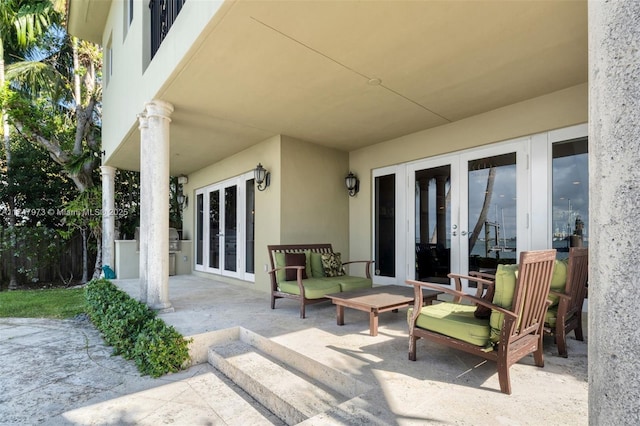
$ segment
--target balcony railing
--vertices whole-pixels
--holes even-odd
[[[151,58],[153,58],[181,10],[186,0],[150,0],[149,6],[151,13]]]

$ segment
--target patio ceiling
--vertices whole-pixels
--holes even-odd
[[[188,173],[233,154],[273,135],[284,134],[341,150],[350,151],[421,130],[441,125],[586,82],[587,78],[587,1],[297,1],[238,1],[221,10],[224,16],[212,22],[157,97],[175,105],[172,121],[171,173]],[[113,155],[113,162],[138,164],[137,132],[133,132],[129,143]]]

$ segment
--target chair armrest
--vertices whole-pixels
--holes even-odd
[[[549,295],[553,295],[562,299],[570,300],[568,299],[572,298],[568,295],[564,293],[553,290],[549,290]]]
[[[371,277],[370,265],[375,262],[372,260],[356,260],[358,261],[354,261],[342,262],[343,266],[345,265],[357,263],[365,263],[365,267],[364,265],[365,270],[366,278],[370,279]]]
[[[448,274],[449,278],[453,279],[456,287],[456,291],[462,292],[461,280],[464,279],[480,284],[477,289],[475,297],[479,298],[482,297],[482,294],[485,287],[490,287],[495,285],[494,281],[476,276],[474,272],[470,272],[469,275],[456,274],[452,273]],[[455,297],[454,302],[459,304],[461,300]],[[478,273],[476,274],[483,274],[481,275],[491,276],[490,274]]]
[[[440,284],[424,282],[420,282],[412,280],[406,280],[406,284],[414,286],[415,297],[414,306],[414,315],[416,309],[420,311],[422,300],[422,289],[423,287],[440,291],[452,295],[459,300],[467,300],[480,305],[484,306],[501,313],[509,317],[518,318],[517,314],[513,312],[480,298],[469,295],[463,292],[444,287]]]
[[[476,271],[471,271],[470,270],[469,275],[472,276],[480,278],[483,278],[488,280],[495,281],[495,276],[496,275],[487,273]]]

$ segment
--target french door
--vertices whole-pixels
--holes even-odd
[[[374,258],[376,262],[376,283],[401,283],[408,278],[450,285],[449,272],[466,273],[471,270],[494,271],[498,263],[515,263],[519,251],[529,245],[528,214],[528,160],[529,138],[471,151],[437,157],[374,171],[374,221]]]
[[[248,280],[254,280],[254,182],[250,174],[205,187],[196,191],[196,259],[195,269],[201,271]]]

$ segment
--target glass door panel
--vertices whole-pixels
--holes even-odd
[[[449,284],[448,274],[451,270],[451,166],[449,164],[441,166],[414,171],[415,183],[415,263],[415,279],[422,281]]]
[[[588,138],[581,138],[564,142],[554,143],[552,147],[552,206],[553,246],[557,251],[557,258],[562,259],[567,258],[570,247],[588,246],[588,231],[585,225],[589,223],[589,201],[588,150]]]
[[[200,193],[201,194],[197,194],[196,200],[196,227],[196,265],[203,266],[204,252],[204,194]]]
[[[255,262],[254,258],[255,246],[255,180],[251,179],[246,181],[245,186],[246,187],[245,194],[246,198],[245,219],[245,272],[252,274],[255,274]]]
[[[237,225],[237,187],[236,185],[224,188],[224,271],[237,272],[237,243],[236,239],[238,226]]]
[[[467,162],[468,196],[467,204],[468,210],[468,271],[477,271],[494,272],[497,267],[498,263],[516,263],[517,243],[517,183],[516,152],[503,154],[471,160]]]
[[[389,175],[375,177],[375,259],[375,274],[380,276],[391,277],[396,277],[396,213],[395,209],[396,195],[396,177],[394,173]]]
[[[220,223],[220,190],[217,190],[209,192],[209,258],[208,267],[214,269],[220,269],[220,240],[221,236],[220,231],[221,230]]]

